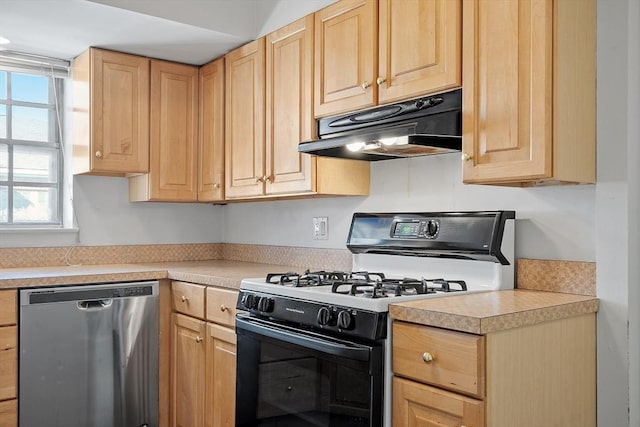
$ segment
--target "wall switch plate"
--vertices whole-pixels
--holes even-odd
[[[313,240],[328,240],[328,217],[313,217]]]

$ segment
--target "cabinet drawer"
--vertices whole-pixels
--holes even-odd
[[[173,281],[171,289],[173,310],[193,317],[204,318],[205,314],[205,291],[206,287],[202,285],[198,285],[184,282]]]
[[[0,400],[12,399],[17,397],[17,326],[0,327]]]
[[[400,322],[393,322],[393,370],[398,375],[479,397],[484,396],[484,367],[485,341],[483,336],[450,331]]]
[[[14,399],[12,400],[0,402],[0,427],[17,427],[17,400]]]
[[[5,291],[0,291],[0,326],[11,325],[16,324],[16,309],[17,303],[16,299],[17,295],[17,292],[13,290],[7,290]]]
[[[207,304],[206,317],[207,320],[231,327],[235,327],[236,304],[238,296],[238,291],[214,288],[209,287],[206,291]]]
[[[481,427],[485,425],[484,415],[485,411],[484,402],[433,387],[400,378],[393,377],[393,426],[431,426],[454,427],[460,426],[473,427]]]

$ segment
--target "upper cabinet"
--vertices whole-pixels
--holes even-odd
[[[265,128],[264,119],[265,97],[265,51],[264,38],[260,38],[227,54],[225,59],[226,67],[226,133],[225,192],[227,198],[237,198],[263,195],[265,177],[264,168],[264,136]]]
[[[93,48],[90,48],[75,59],[73,63],[73,161],[74,173],[117,175],[147,172],[149,167],[149,59],[132,55]]]
[[[530,185],[553,183],[595,183],[595,1],[545,0],[496,1],[492,0],[464,0],[463,33],[463,180],[467,183]]]
[[[278,30],[259,40],[250,43],[228,54],[226,58],[227,75],[226,122],[226,200],[267,197],[297,196],[308,194],[367,195],[369,190],[369,163],[337,159],[319,158],[298,152],[298,144],[315,136],[316,124],[313,115],[313,16],[308,16]]]
[[[224,57],[199,68],[199,88],[200,92],[199,103],[198,174],[198,201],[224,201],[224,119],[225,115],[224,78]]]
[[[321,117],[360,109],[383,103],[396,101],[461,86],[461,0],[342,0],[323,9],[315,14],[315,117]]]
[[[130,201],[197,201],[197,167],[198,87],[198,67],[158,60],[151,60],[150,164],[149,173],[129,178],[129,187]]]
[[[355,110],[376,104],[378,88],[374,81],[377,68],[377,2],[373,0],[342,0],[315,13],[315,116],[320,117]]]
[[[309,140],[315,136],[315,123],[313,115],[313,88],[311,83],[313,79],[313,16],[310,15],[268,35],[266,39],[266,115],[265,192],[269,194],[312,191],[312,157],[298,152],[298,144],[302,141]]]
[[[378,74],[375,82],[378,87],[378,103],[395,102],[399,100],[461,86],[461,41],[462,9],[460,0],[379,0],[379,51]]]

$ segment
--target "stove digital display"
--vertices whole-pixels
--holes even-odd
[[[394,229],[393,233],[393,237],[403,237],[416,238],[419,236],[420,226],[420,222],[397,222]]]

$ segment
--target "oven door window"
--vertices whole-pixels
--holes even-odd
[[[382,345],[369,346],[335,340],[314,334],[270,326],[265,334],[244,329],[238,324],[236,419],[237,426],[266,426],[270,427],[293,426],[319,426],[336,427],[381,426],[382,388]]]

